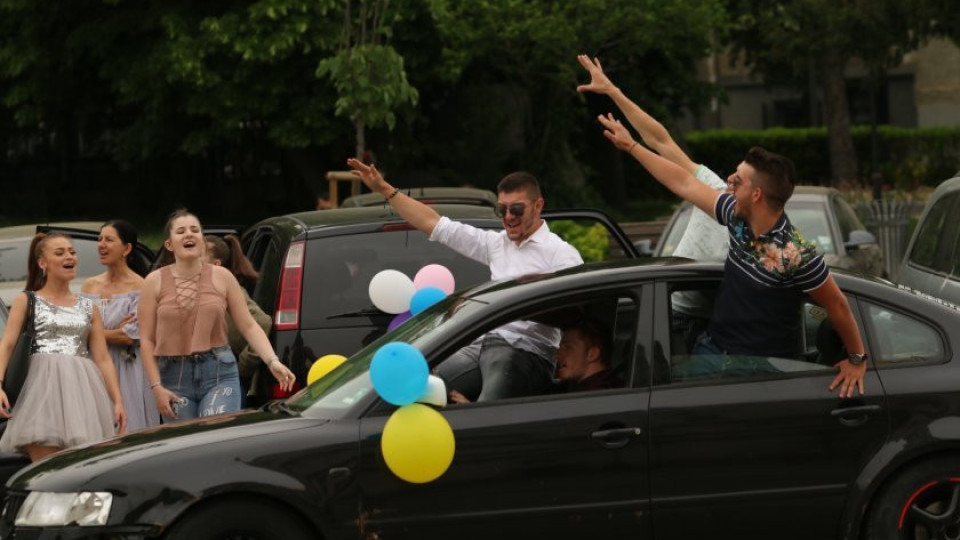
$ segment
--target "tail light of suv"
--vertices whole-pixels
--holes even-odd
[[[301,241],[290,243],[285,259],[280,281],[280,288],[274,322],[276,330],[295,330],[299,328],[299,323],[303,270],[305,243]]]

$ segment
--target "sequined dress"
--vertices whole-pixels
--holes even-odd
[[[88,340],[95,302],[89,298],[79,297],[74,307],[57,306],[36,295],[34,318],[36,332],[29,368],[20,397],[0,441],[0,452],[22,452],[25,445],[33,444],[65,448],[99,441],[114,436],[113,407],[101,374],[89,353]]]

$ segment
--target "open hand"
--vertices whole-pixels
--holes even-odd
[[[387,185],[386,181],[382,175],[377,169],[375,165],[366,165],[360,161],[354,158],[349,158],[347,161],[348,166],[352,169],[352,174],[361,179],[366,186],[373,192],[382,192]]]
[[[282,390],[286,392],[291,391],[296,380],[296,378],[292,372],[281,362],[279,360],[270,362],[269,367],[270,372],[278,382]]]
[[[579,63],[589,72],[591,79],[590,84],[580,85],[576,88],[578,92],[594,92],[603,94],[607,94],[613,91],[615,87],[603,71],[599,59],[595,57],[591,60],[587,55],[582,54],[577,56]]]
[[[828,390],[832,391],[836,388],[840,388],[838,397],[843,398],[853,398],[855,386],[858,390],[860,395],[864,394],[864,386],[863,381],[867,367],[865,362],[855,366],[847,360],[843,360],[834,365],[839,369],[839,372],[830,385]]]
[[[626,127],[609,112],[606,116],[602,115],[598,115],[598,120],[605,128],[603,135],[606,137],[618,148],[625,151],[632,149],[636,142]]]

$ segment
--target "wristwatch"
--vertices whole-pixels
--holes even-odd
[[[852,353],[848,355],[848,360],[852,365],[857,366],[861,364],[865,361],[867,357],[866,353],[861,354],[859,353]]]

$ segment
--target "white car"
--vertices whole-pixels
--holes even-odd
[[[10,306],[13,300],[26,287],[28,254],[30,244],[36,233],[41,230],[54,230],[65,233],[71,236],[78,258],[77,277],[71,283],[71,289],[78,292],[85,278],[104,272],[104,268],[99,262],[97,240],[100,228],[105,221],[84,221],[23,225],[0,228],[0,303]],[[138,247],[138,253],[145,249],[143,255],[148,262],[152,262],[153,253],[145,247]]]

